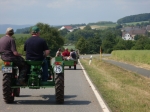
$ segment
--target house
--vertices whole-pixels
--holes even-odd
[[[125,27],[120,30],[123,32],[128,32],[134,28],[132,27]]]
[[[147,29],[149,29],[150,27],[146,26],[148,27],[126,27],[121,29],[122,33],[122,39],[127,40],[134,40],[134,37],[137,35],[146,35]]]
[[[79,27],[78,26],[74,27],[70,26],[62,26],[59,30],[67,29],[70,33],[71,32],[77,29],[79,29]]]
[[[59,30],[67,29],[68,31],[72,32],[73,31],[73,27],[71,26],[62,26]]]
[[[122,37],[122,39],[127,40],[134,40],[134,38],[133,38],[131,33],[127,32],[123,32]]]

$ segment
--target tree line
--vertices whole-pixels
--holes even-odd
[[[83,30],[79,29],[69,33],[66,32],[65,38],[65,42],[70,42],[75,44],[76,49],[79,49],[80,53],[83,54],[91,54],[100,53],[100,47],[102,48],[102,52],[105,53],[110,53],[114,50],[150,50],[150,35],[140,36],[142,35],[137,35],[136,34],[134,42],[133,40],[123,40],[122,37],[121,27],[122,26],[118,25],[114,28],[108,28],[104,30],[99,30],[91,29],[91,28],[88,24]],[[59,31],[62,32],[64,31]]]
[[[150,21],[150,13],[145,13],[143,14],[133,15],[124,17],[118,20],[117,21],[118,24],[128,23],[133,22],[148,21]]]
[[[18,34],[29,34],[30,32],[30,27],[25,27],[27,28],[17,29],[15,33]]]

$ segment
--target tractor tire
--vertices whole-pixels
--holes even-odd
[[[55,91],[56,99],[56,103],[61,104],[65,103],[64,102],[64,73],[58,73],[60,74],[56,74],[55,83]]]
[[[74,65],[74,70],[76,70],[76,65]]]
[[[12,90],[11,85],[12,74],[5,74],[7,73],[3,74],[3,85],[2,83],[3,89],[3,98],[6,103],[13,103],[14,101],[14,95]]]
[[[20,88],[14,88],[14,96],[19,97],[20,95]]]

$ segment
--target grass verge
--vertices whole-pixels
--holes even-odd
[[[150,71],[150,54],[149,50],[117,50],[115,51],[114,51],[110,54],[112,54],[110,58],[110,59],[114,59],[115,60],[124,62],[129,63],[133,65],[135,65],[142,68],[149,69]]]
[[[149,112],[150,108],[150,79],[136,74],[122,69],[111,64],[107,63],[103,62],[105,61],[100,61],[97,59],[93,59],[91,65],[88,65],[89,60],[85,59],[80,59],[81,62],[88,74],[92,81],[100,92],[105,100],[112,111],[113,112]]]

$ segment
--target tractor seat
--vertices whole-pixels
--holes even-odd
[[[43,61],[36,61],[30,60],[26,60],[27,64],[32,65],[42,65],[43,63]]]

